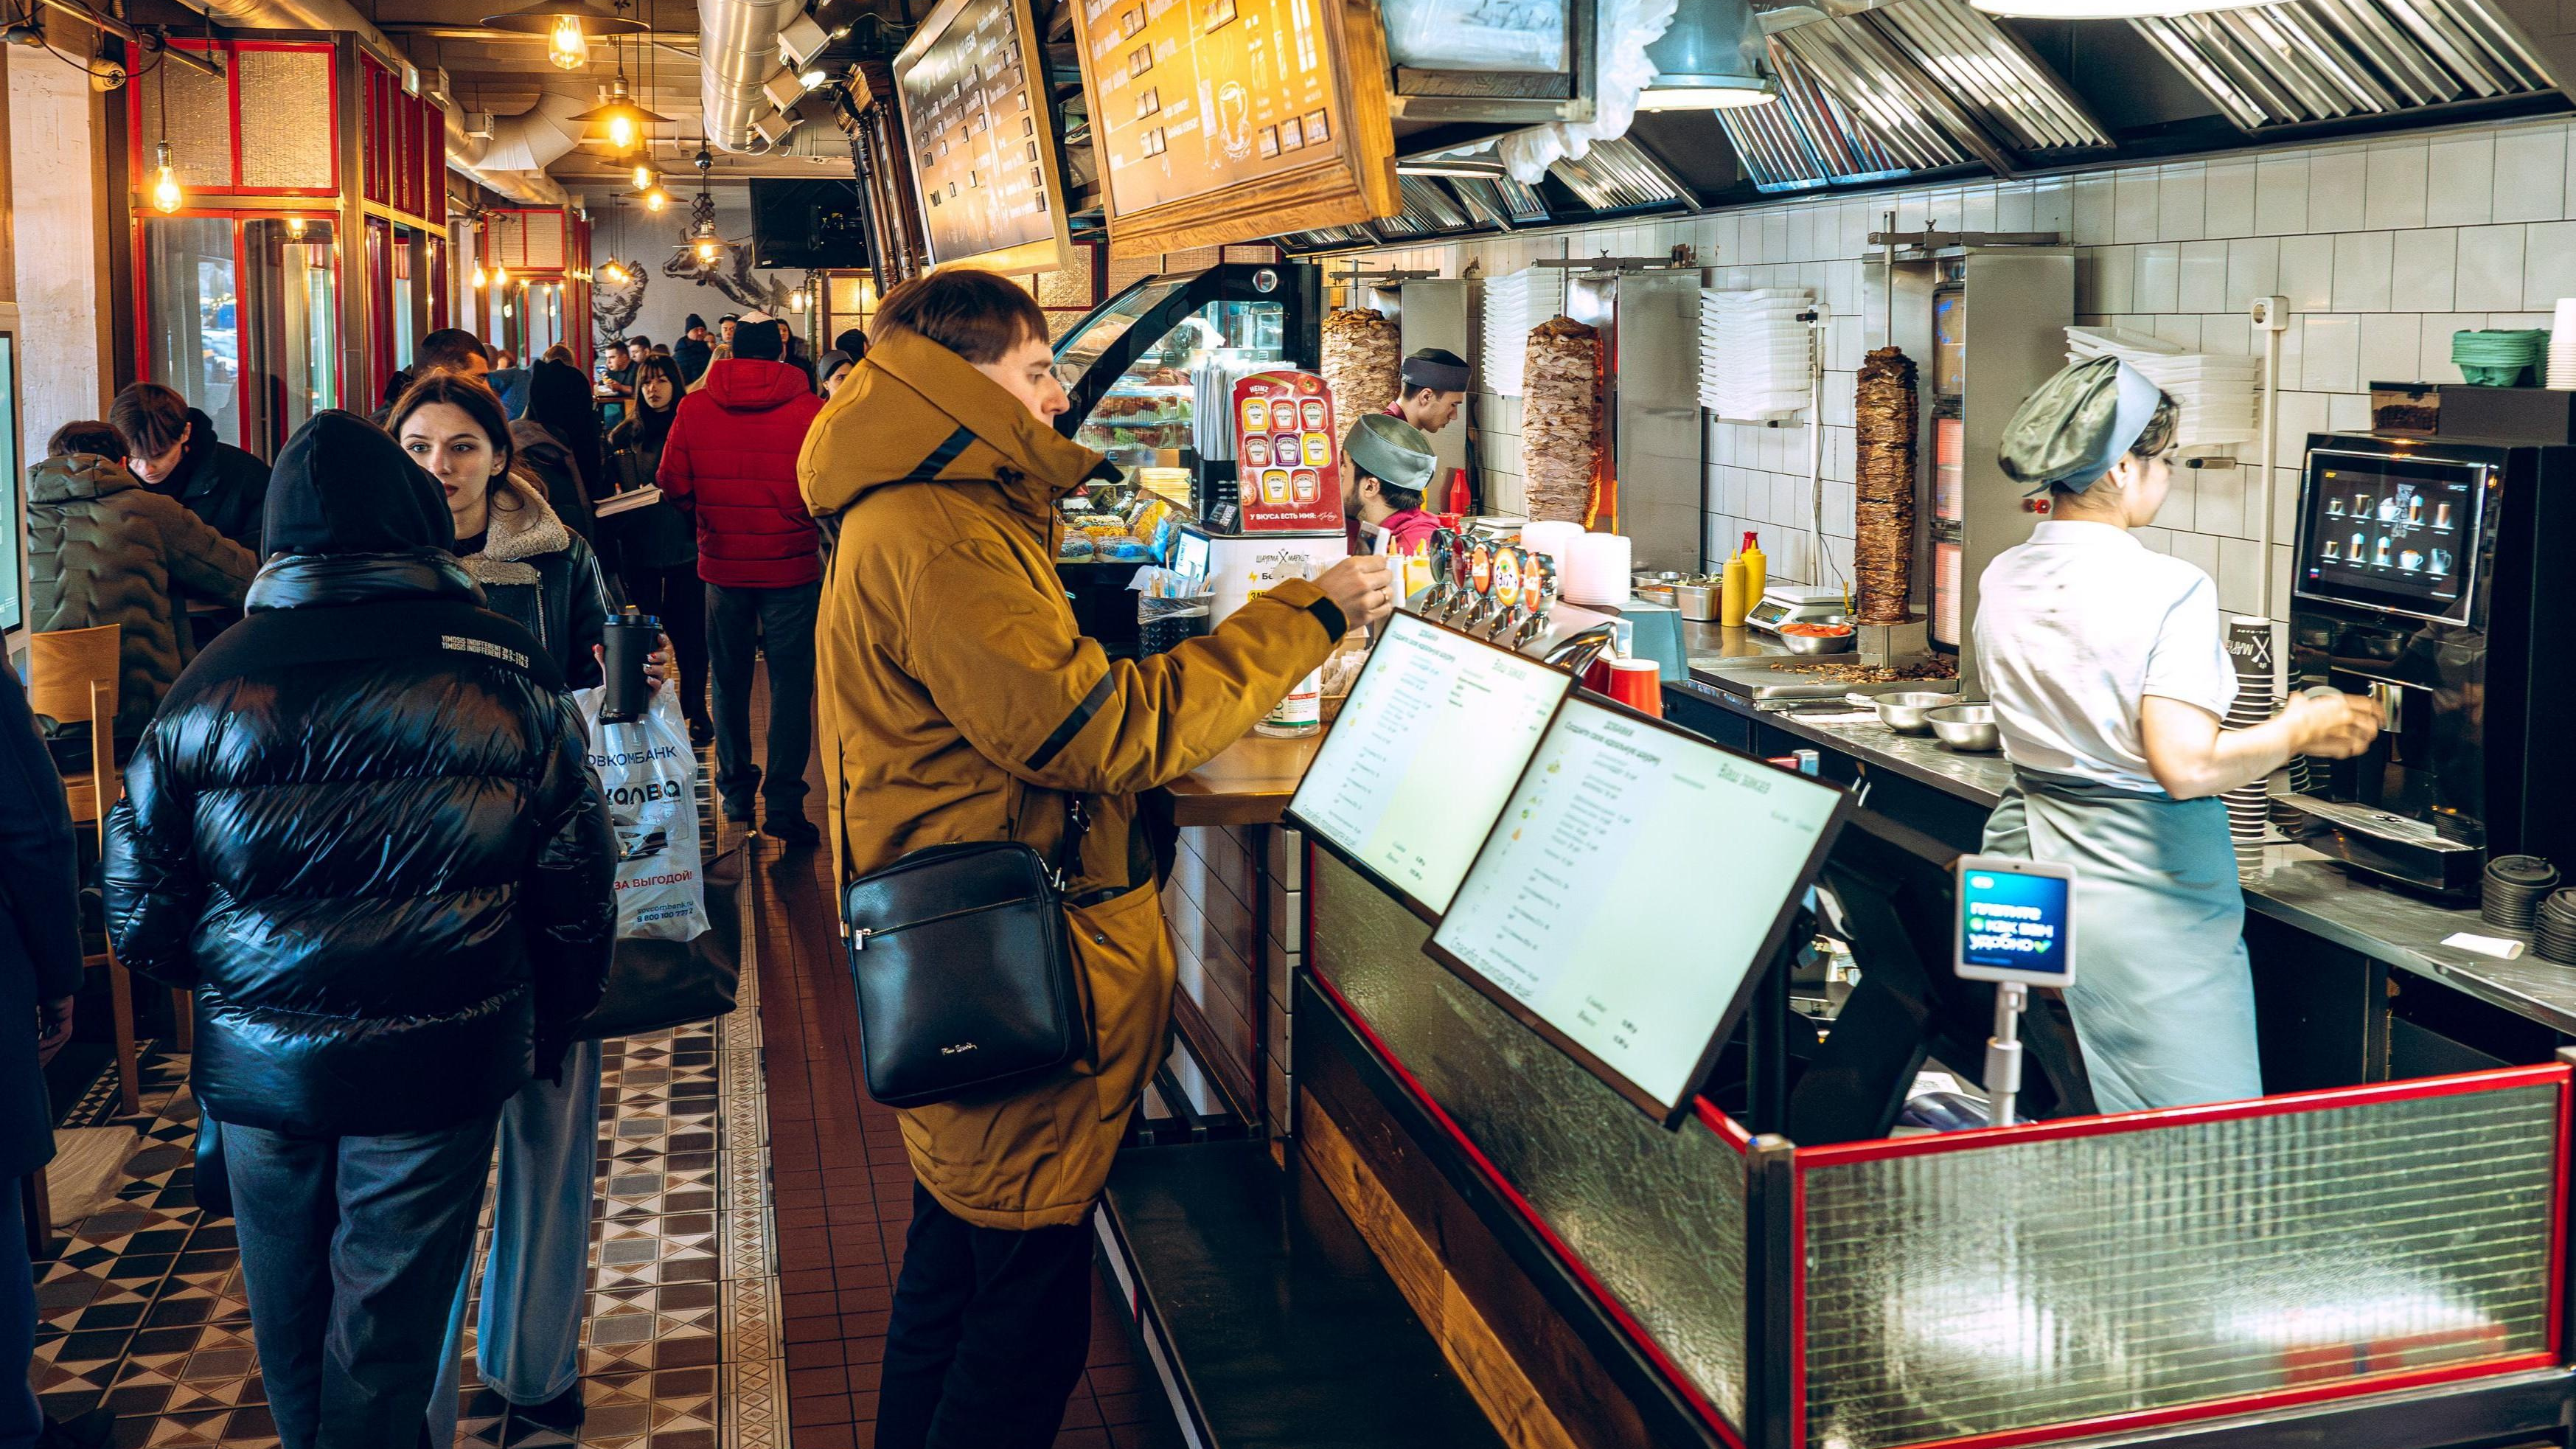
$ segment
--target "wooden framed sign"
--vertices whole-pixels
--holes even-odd
[[[1075,0],[1076,38],[1100,170],[1113,258],[1249,240],[1394,215],[1401,207],[1394,170],[1383,33],[1373,0]]]
[[[1073,264],[1057,127],[1048,100],[1043,55],[1026,0],[942,0],[892,65],[932,265],[970,265],[1008,272],[1054,272]]]

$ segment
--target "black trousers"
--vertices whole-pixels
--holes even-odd
[[[658,616],[672,643],[678,669],[678,685],[684,717],[693,723],[709,719],[706,693],[709,663],[705,616],[705,591],[693,561],[666,568],[626,567],[621,575],[629,600],[644,613]]]
[[[756,791],[765,798],[769,811],[781,817],[801,817],[811,745],[815,668],[814,635],[821,587],[820,582],[772,589],[704,585],[713,689],[712,703],[717,749],[716,789],[726,809],[739,816],[749,811]],[[750,732],[751,682],[755,651],[765,663],[770,691],[765,788],[762,762],[754,760]]]
[[[896,1286],[880,1383],[875,1449],[1048,1449],[1088,1357],[1094,1271],[1088,1224],[1015,1231],[974,1227],[949,1214],[916,1182],[902,1268]]]

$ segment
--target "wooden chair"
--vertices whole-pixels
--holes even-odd
[[[34,634],[30,637],[29,702],[35,713],[63,721],[87,719],[91,726],[92,758],[89,772],[65,778],[74,823],[94,826],[104,856],[108,813],[121,798],[121,779],[114,756],[121,658],[120,625]],[[106,967],[110,982],[121,1105],[127,1115],[140,1111],[138,1052],[131,978],[108,947],[84,960],[85,967]],[[192,1014],[182,1006],[179,1020],[190,1023]]]

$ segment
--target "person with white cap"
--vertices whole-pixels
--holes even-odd
[[[2014,778],[1985,827],[1986,853],[2073,865],[2082,927],[2076,981],[2065,993],[2098,1106],[2111,1112],[2261,1096],[2250,966],[2242,938],[2243,900],[2221,792],[2260,780],[2299,754],[2343,759],[2364,751],[2380,728],[2377,704],[2357,695],[2294,696],[2280,715],[2252,729],[2221,731],[2237,688],[2213,580],[2191,563],[2149,550],[2131,531],[2152,523],[2167,496],[2178,405],[2135,368],[2109,356],[2071,365],[2042,385],[2009,421],[1998,454],[2004,473],[2050,504],[2029,542],[2004,551],[1984,570],[1973,642]]]

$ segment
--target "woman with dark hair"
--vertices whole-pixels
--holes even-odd
[[[844,330],[835,337],[832,349],[843,354],[854,362],[865,357],[867,349],[866,333],[861,328],[853,327]]]
[[[667,500],[610,517],[605,523],[619,555],[618,570],[630,603],[660,619],[677,653],[681,702],[693,744],[704,746],[714,738],[705,700],[708,659],[704,628],[704,587],[697,576],[695,531],[691,520]],[[610,477],[620,493],[654,485],[666,440],[686,385],[678,362],[657,354],[636,365],[633,408],[608,436]]]
[[[530,1417],[566,1431],[580,1422],[579,1341],[588,1288],[586,1257],[592,1201],[600,1074],[599,1042],[547,1043],[533,1079],[502,1107],[493,1236],[484,1278],[477,1355],[482,1381]],[[408,455],[439,483],[455,525],[455,555],[495,609],[535,635],[573,690],[601,684],[603,624],[613,605],[603,571],[589,544],[560,518],[540,485],[517,468],[512,429],[495,394],[481,384],[450,374],[430,374],[405,393],[389,415],[389,428]],[[444,1383],[452,1384],[471,1272],[460,1281],[451,1314]],[[444,1393],[430,1406],[432,1442],[452,1443],[456,1398]],[[660,658],[648,674],[659,687]]]
[[[599,430],[588,381],[577,368],[549,360],[540,362],[532,369],[528,405],[517,435],[518,451],[529,456],[530,470],[545,481],[547,502],[566,524],[588,539],[597,536],[590,503],[606,492],[607,484]]]

